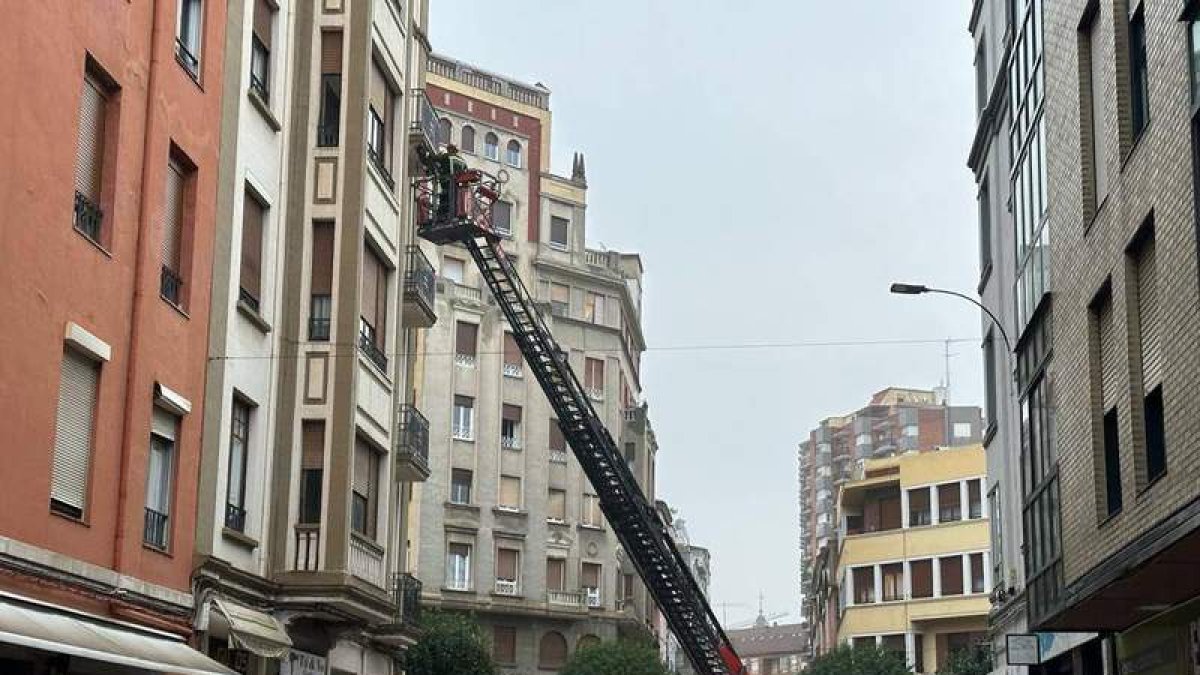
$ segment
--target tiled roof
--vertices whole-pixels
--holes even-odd
[[[759,656],[807,653],[807,629],[801,624],[786,624],[782,625],[755,627],[728,631],[728,635],[740,657],[744,658]]]

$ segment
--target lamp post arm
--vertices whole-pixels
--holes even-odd
[[[999,331],[1007,349],[1009,354],[1014,354],[1013,346],[1003,325],[991,310],[975,299],[967,295],[954,291],[936,288],[926,288],[926,292],[931,293],[936,293],[949,295],[963,299],[971,303],[981,309],[990,319]]]

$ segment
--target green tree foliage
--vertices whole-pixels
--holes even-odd
[[[459,614],[426,610],[421,619],[422,636],[416,644],[407,651],[406,669],[407,675],[494,675],[497,671],[491,656],[490,643],[472,617]]]
[[[952,653],[947,663],[938,671],[938,675],[986,675],[992,671],[992,659],[989,645],[984,644],[965,649],[956,650]]]
[[[814,659],[806,673],[810,675],[909,675],[910,671],[905,664],[903,657],[893,652],[881,649],[874,645],[854,647],[847,645],[841,645],[832,651]]]
[[[562,671],[560,675],[669,675],[669,672],[659,659],[659,655],[652,642],[644,642],[628,640],[620,640],[602,643],[577,650]]]

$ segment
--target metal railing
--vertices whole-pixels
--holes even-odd
[[[499,579],[498,577],[495,581],[495,591],[496,595],[515,596],[519,595],[519,589],[518,582],[515,580]]]
[[[359,348],[369,360],[381,370],[386,371],[388,362],[387,356],[376,342],[376,332],[373,326],[372,326],[364,320],[360,320]]]
[[[550,449],[549,454],[549,461],[553,463],[559,463],[566,464],[568,461],[568,453],[564,450],[560,450]]]
[[[320,535],[320,524],[296,524],[295,529],[295,554],[293,568],[298,571],[316,571],[319,567]]]
[[[502,372],[503,376],[511,378],[523,378],[523,365],[520,363],[504,363],[502,367]]]
[[[501,447],[505,449],[516,450],[520,450],[522,447],[521,437],[513,435],[509,436],[501,435]]]
[[[452,435],[454,439],[470,441],[473,440],[473,430],[471,425],[454,424],[452,427]]]
[[[397,429],[397,446],[398,458],[409,458],[428,470],[429,446],[429,422],[415,407],[408,405],[402,405],[398,414]]]
[[[99,243],[103,216],[103,212],[98,204],[91,201],[88,197],[77,191],[75,195],[74,206],[74,228],[95,242]]]
[[[403,288],[405,300],[412,299],[419,301],[428,311],[432,312],[434,307],[436,291],[434,268],[419,246],[415,245],[409,245],[407,251],[407,261]]]
[[[437,112],[428,97],[425,89],[413,89],[411,98],[415,107],[409,132],[418,136],[427,146],[431,150],[436,148],[439,143],[439,126]]]
[[[474,354],[469,354],[455,353],[455,361],[456,365],[468,368],[476,368],[477,358]]]
[[[586,599],[586,603],[589,608],[600,608],[602,605],[601,593],[599,588],[584,587],[583,589]]]
[[[368,159],[381,175],[385,183],[390,189],[394,189],[395,183],[388,167],[388,148],[387,137],[388,127],[373,108],[368,109],[368,137],[366,151]]]
[[[225,527],[240,532],[245,532],[246,510],[236,505],[227,503],[225,513]]]
[[[408,626],[414,626],[420,621],[421,607],[420,599],[422,587],[421,581],[409,573],[394,573],[393,578],[392,589],[396,612],[395,618],[397,623]]]
[[[162,513],[145,506],[144,514],[143,543],[161,550],[166,550],[168,545],[168,530],[169,518],[168,514]]]
[[[168,266],[164,265],[161,267],[160,282],[160,292],[163,297],[174,305],[179,306],[183,281],[177,273]]]

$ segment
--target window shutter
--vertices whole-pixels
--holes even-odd
[[[620,315],[621,310],[619,298],[610,296],[605,303],[607,312],[606,323],[609,327],[618,328],[621,326]]]
[[[546,579],[547,588],[551,590],[563,590],[565,583],[565,561],[560,558],[547,558]]]
[[[321,54],[321,74],[340,74],[342,70],[342,49],[343,37],[341,31],[326,31],[322,33]]]
[[[566,446],[565,438],[557,421],[552,418],[549,422],[549,448],[555,450],[566,451]]]
[[[504,363],[520,365],[522,362],[522,356],[517,343],[512,333],[504,332]]]
[[[570,304],[570,290],[569,286],[563,284],[551,283],[551,298],[552,302],[567,304]]]
[[[176,439],[178,424],[178,417],[159,407],[155,406],[153,410],[152,423],[152,433],[174,442]]]
[[[377,307],[378,285],[378,261],[371,249],[364,244],[362,271],[362,285],[360,301],[360,316],[379,333],[382,329],[376,313]]]
[[[362,441],[358,440],[355,445],[354,468],[352,487],[353,491],[369,498],[371,494],[371,477],[370,477],[372,457],[372,450]]]
[[[476,356],[477,352],[477,338],[478,328],[477,324],[459,321],[456,326],[456,353],[467,356]]]
[[[265,47],[270,51],[271,46],[273,10],[266,0],[255,0],[253,23],[253,30],[254,34]]]
[[[90,76],[85,76],[80,103],[79,136],[76,172],[75,189],[94,203],[99,204],[105,134],[105,97],[103,87]]]
[[[168,167],[162,219],[163,224],[162,255],[162,264],[175,273],[180,274],[179,264],[183,209],[184,177],[183,168],[172,159]]]
[[[1137,259],[1137,283],[1143,378],[1144,387],[1147,392],[1161,382],[1163,366],[1163,355],[1161,333],[1161,304],[1157,278],[1156,247],[1154,239],[1150,236],[1142,246]]]
[[[375,315],[378,321],[376,328],[376,344],[381,348],[385,346],[388,317],[388,304],[387,300],[388,286],[388,269],[382,260],[377,256],[373,250],[368,250],[369,255],[373,258],[376,277],[375,290]]]
[[[509,476],[501,476],[499,503],[503,506],[514,508],[519,508],[520,504],[521,478]]]
[[[371,68],[369,99],[370,105],[383,120],[385,127],[389,125],[390,121],[387,117],[388,107],[387,102],[391,95],[384,73],[376,61],[372,61]]]
[[[323,421],[315,420],[305,420],[302,425],[302,446],[301,469],[323,469],[324,463],[324,447],[325,425]]]
[[[311,294],[316,295],[332,295],[332,272],[334,252],[334,227],[332,222],[323,221],[314,223],[313,230],[313,252]]]
[[[475,153],[475,133],[474,128],[468,125],[463,125],[461,132],[461,149],[466,152]],[[497,201],[497,205],[501,203]]]
[[[248,192],[244,195],[240,282],[240,286],[257,299],[260,297],[263,224],[265,213],[263,205]]]
[[[517,580],[518,554],[517,550],[498,548],[496,575],[497,579],[512,580]]]
[[[522,418],[522,410],[520,406],[518,406],[507,404],[503,404],[502,409],[502,419],[513,421],[520,422]]]
[[[52,463],[51,498],[83,512],[86,501],[99,373],[98,364],[68,349],[64,350],[61,365],[54,454]]]
[[[559,520],[566,520],[566,494],[564,490],[550,489],[548,496],[548,517]]]
[[[581,586],[588,588],[599,588],[600,584],[601,568],[600,564],[588,563],[584,562],[582,566]]]
[[[512,627],[502,626],[495,626],[493,643],[494,645],[494,660],[499,663],[504,664],[514,663],[516,659],[516,629]]]

